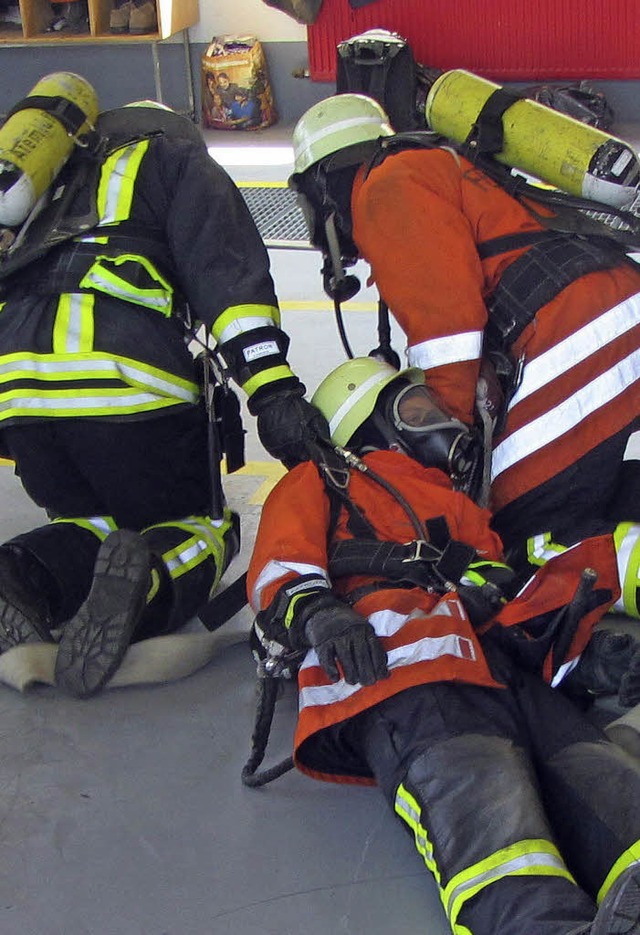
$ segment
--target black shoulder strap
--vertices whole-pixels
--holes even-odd
[[[502,119],[505,112],[514,104],[523,98],[516,92],[510,91],[504,88],[498,88],[490,95],[481,109],[475,122],[465,142],[468,147],[474,152],[485,155],[492,155],[501,151],[504,144],[504,129]]]

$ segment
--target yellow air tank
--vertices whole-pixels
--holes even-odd
[[[93,87],[81,76],[66,71],[44,76],[33,88],[25,99],[18,104],[0,129],[0,227],[14,227],[23,223],[38,200],[51,184],[70,155],[77,140],[95,126],[98,114],[98,101]],[[29,98],[35,98],[35,106],[29,106]],[[38,99],[50,98],[51,106],[46,102]]]
[[[571,194],[640,213],[640,162],[636,153],[629,144],[604,132],[528,99],[520,99],[507,108],[502,116],[503,148],[492,156],[500,162],[520,170]],[[432,130],[459,143],[466,141],[488,99],[500,86],[464,70],[452,70],[438,76],[428,94],[425,111],[427,123]]]

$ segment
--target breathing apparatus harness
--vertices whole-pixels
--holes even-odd
[[[355,589],[341,598],[352,606],[368,594],[384,589],[420,587],[430,593],[443,594],[457,590],[473,624],[478,626],[497,612],[504,602],[502,588],[481,573],[495,563],[474,562],[476,553],[473,547],[451,538],[445,517],[441,516],[422,521],[400,491],[352,451],[338,445],[333,450],[344,462],[344,469],[319,469],[330,504],[328,570],[330,580],[367,573],[380,579]],[[292,597],[285,585],[274,599],[269,609],[258,614],[251,636],[258,677],[258,695],[250,755],[241,773],[242,783],[250,787],[263,786],[293,768],[293,760],[291,756],[270,767],[260,770],[266,751],[276,703],[285,681],[293,680],[306,651],[288,651],[281,643],[266,638],[260,621],[267,614],[274,619],[284,619]],[[380,540],[365,515],[349,495],[351,471],[358,471],[390,494],[403,509],[414,530],[415,538],[408,543]],[[347,527],[354,538],[331,542],[343,506],[348,514]],[[477,567],[484,584],[462,585],[461,580],[471,567]]]

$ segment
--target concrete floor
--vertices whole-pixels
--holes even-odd
[[[0,686],[0,932],[4,935],[344,935],[445,935],[449,931],[434,884],[377,791],[318,783],[292,772],[259,791],[243,787],[239,776],[249,751],[255,700],[254,666],[245,641],[251,618],[246,608],[225,627],[241,642],[221,649],[212,662],[194,675],[172,684],[112,689],[87,702],[73,701],[42,685],[22,693]],[[290,360],[311,391],[327,371],[344,359],[328,301],[320,289],[319,257],[310,251],[272,251],[273,271],[283,308],[283,323],[292,340]],[[288,129],[275,128],[247,141],[234,134],[210,133],[212,152],[237,180],[285,180],[291,168]],[[248,469],[226,480],[228,500],[243,516],[244,546],[233,572],[244,570],[266,488],[279,472],[264,454],[248,418]],[[42,522],[45,516],[26,499],[8,464],[0,467],[3,539]],[[346,313],[346,325],[356,353],[367,353],[375,343],[375,293],[365,289]],[[270,747],[270,762],[289,753],[295,714],[294,693],[289,689],[279,704]],[[258,166],[242,164],[250,149]]]

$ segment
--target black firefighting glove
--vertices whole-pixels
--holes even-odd
[[[305,388],[301,382],[295,388],[279,389],[277,383],[264,387],[256,398],[251,398],[248,402],[249,411],[257,417],[257,428],[260,441],[269,454],[289,469],[302,462],[311,460],[318,464],[325,462],[344,471],[344,464],[334,452],[326,419],[319,410],[304,398]]]
[[[583,651],[577,664],[562,682],[563,689],[572,696],[581,696],[618,695],[620,703],[627,706],[638,702],[631,700],[622,700],[636,697],[640,702],[640,643],[630,634],[602,629],[594,632],[587,646]]]
[[[347,684],[373,685],[377,680],[388,677],[387,658],[381,642],[369,621],[335,597],[332,602],[324,601],[325,605],[310,616],[305,625],[304,632],[307,643],[316,650],[320,664],[330,679],[335,683],[343,676]]]

